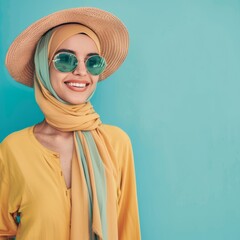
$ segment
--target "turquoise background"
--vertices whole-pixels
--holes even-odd
[[[125,130],[131,137],[134,151],[142,234],[142,240],[240,240],[240,107],[240,0],[201,0],[195,1],[179,0],[133,1],[87,0],[82,1],[72,0],[63,1],[51,0],[32,1],[28,0],[0,0],[0,26],[1,30],[0,41],[0,141],[10,133],[41,121],[43,117],[35,102],[32,89],[15,83],[4,68],[4,59],[8,47],[15,37],[31,23],[52,12],[66,8],[82,6],[92,6],[101,8],[116,14],[128,27],[131,41],[128,58],[119,70],[107,80],[100,84],[92,102],[104,122],[119,126]]]

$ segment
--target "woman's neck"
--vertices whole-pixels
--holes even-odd
[[[49,124],[48,124],[46,120],[44,118],[44,120],[36,125],[35,125],[34,129],[34,133],[38,134],[42,134],[46,135],[59,137],[68,138],[72,136],[72,132],[67,132],[61,131],[55,128]]]

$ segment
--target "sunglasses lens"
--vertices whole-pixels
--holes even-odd
[[[86,63],[86,67],[89,73],[93,75],[99,75],[103,72],[106,67],[106,62],[104,58],[100,56],[96,55],[94,55],[87,59]]]
[[[56,55],[53,62],[54,62],[55,68],[61,72],[72,72],[76,67],[78,63],[78,61],[74,54],[68,53],[60,53]]]

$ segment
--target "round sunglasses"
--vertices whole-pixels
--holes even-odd
[[[53,63],[55,69],[61,72],[71,72],[75,70],[77,68],[78,64],[78,60],[75,54],[67,52],[60,52],[54,56]],[[105,69],[107,64],[104,58],[98,55],[93,55],[91,56],[85,60],[85,65],[87,70],[91,75],[95,75],[96,76],[101,74]]]

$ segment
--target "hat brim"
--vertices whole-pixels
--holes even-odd
[[[17,81],[23,84],[31,87],[33,86],[34,68],[34,54],[36,46],[40,38],[49,30],[59,25],[69,23],[79,23],[88,27],[96,33],[99,39],[101,47],[101,54],[106,60],[107,64],[106,68],[99,78],[100,81],[105,79],[118,69],[126,57],[128,50],[129,40],[128,31],[122,22],[114,15],[106,11],[97,8],[87,7],[83,7],[81,8],[75,8],[59,11],[44,17],[32,24],[19,35],[10,46],[7,53],[5,63],[10,75]]]

